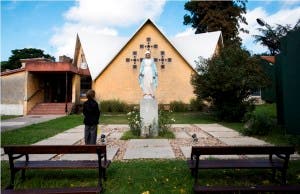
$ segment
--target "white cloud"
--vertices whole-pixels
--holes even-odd
[[[177,33],[175,36],[176,37],[180,37],[190,35],[195,33],[195,29],[194,29],[190,27],[191,28],[187,28],[185,31]]]
[[[262,46],[258,43],[253,43],[254,39],[253,35],[256,35],[261,33],[256,29],[262,27],[257,23],[256,19],[259,18],[263,19],[265,22],[272,26],[278,24],[284,25],[289,24],[292,26],[294,26],[300,17],[300,6],[297,7],[282,9],[277,12],[273,14],[269,14],[264,8],[260,7],[258,7],[252,10],[248,10],[248,11],[245,16],[248,23],[248,25],[242,25],[240,26],[248,30],[249,30],[249,34],[241,33],[240,32],[240,37],[241,37],[243,41],[243,45],[246,45],[247,48],[254,53],[258,53],[267,52],[267,48]]]
[[[165,4],[165,0],[152,0],[154,1],[146,0],[111,0],[107,1],[91,0],[76,0],[76,4],[63,14],[66,21],[64,25],[54,30],[55,32],[50,41],[51,45],[56,48],[55,56],[57,57],[64,54],[73,57],[73,53],[74,51],[76,34],[101,34],[117,36],[118,34],[117,28],[128,26],[139,23],[149,18],[155,20],[162,12]]]

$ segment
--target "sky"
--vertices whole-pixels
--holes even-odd
[[[168,37],[180,36],[193,33],[195,32],[191,27],[183,24],[183,16],[189,13],[183,9],[186,1],[146,0],[55,0],[50,1],[42,0],[37,1],[29,0],[1,0],[1,61],[7,60],[11,54],[11,50],[27,48],[38,48],[43,50],[47,53],[56,57],[63,55],[73,57],[74,53],[76,34],[90,33],[111,35],[114,36],[131,37],[147,18],[151,18],[164,34]],[[294,26],[297,21],[300,17],[300,0],[268,0],[260,1],[248,0],[246,17],[248,25],[243,27],[249,30],[249,34],[239,33],[243,41],[243,46],[249,50],[252,54],[266,52],[267,48],[253,42],[253,35],[258,34],[257,28],[260,27],[256,22],[256,18],[261,18],[270,25],[281,24],[283,25],[288,24]]]

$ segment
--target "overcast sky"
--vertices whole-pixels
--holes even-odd
[[[186,1],[142,0],[67,0],[63,1],[59,0],[46,1],[42,0],[38,1],[1,0],[1,61],[8,59],[13,49],[31,48],[39,48],[45,50],[46,53],[53,55],[57,58],[60,55],[67,55],[73,58],[76,34],[91,33],[130,37],[147,18],[151,18],[158,26],[167,37],[178,36],[195,32],[190,26],[183,25],[183,16],[188,13],[184,9],[184,4]],[[250,34],[239,34],[243,41],[244,46],[253,53],[258,53],[265,52],[267,49],[256,43],[253,43],[253,35],[258,33],[256,29],[260,26],[256,23],[256,18],[263,18],[268,24],[290,24],[293,26],[300,17],[300,0],[289,0],[285,1],[275,0],[254,1],[248,0],[246,17],[248,24],[245,28],[249,30]]]

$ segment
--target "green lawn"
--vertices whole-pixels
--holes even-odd
[[[2,120],[0,121],[9,119],[19,117],[21,116],[17,115],[1,115],[0,118]]]
[[[217,122],[215,118],[210,114],[201,112],[187,112],[177,113],[173,112],[171,115],[175,120],[175,124],[200,124],[215,123]]]
[[[114,161],[108,169],[107,173],[108,179],[104,184],[105,194],[111,193],[115,194],[124,193],[141,193],[147,191],[154,193],[166,194],[173,193],[183,194],[192,192],[193,179],[185,161],[183,160],[132,160],[129,162],[124,162]],[[97,186],[97,172],[94,170],[34,170],[26,172],[27,179],[22,183],[18,173],[16,180],[16,189],[33,188],[53,188],[66,187],[93,186]],[[252,185],[258,185],[279,184],[271,180],[271,171],[265,170],[202,170],[200,174],[201,185],[243,185],[247,186]],[[291,161],[289,167],[287,178],[288,178],[288,184],[300,184],[300,161]],[[9,166],[7,162],[2,162],[1,171],[2,174],[1,183],[2,188],[8,185],[9,179]]]
[[[32,144],[37,142],[43,139],[53,136],[66,130],[82,124],[82,116],[80,115],[70,115],[41,123],[35,124],[17,129],[16,130],[3,132],[1,134],[1,145],[20,144]]]
[[[273,129],[272,129],[271,133],[265,136],[255,136],[255,137],[266,141],[276,145],[294,145],[299,153],[300,149],[300,135],[294,135],[286,134],[286,132],[283,127],[279,126],[278,126]],[[260,112],[264,114],[268,115],[272,118],[276,119],[277,114],[276,111],[276,104],[265,104],[256,106],[254,111],[256,112]]]
[[[117,113],[119,114],[108,113],[110,114],[106,113],[105,113],[101,115],[100,120],[100,124],[128,124],[127,115],[123,113],[124,114]]]

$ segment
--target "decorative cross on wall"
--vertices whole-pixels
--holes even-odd
[[[150,50],[152,48],[153,48],[157,49],[158,47],[158,45],[156,44],[151,45],[151,37],[147,37],[146,40],[147,43],[145,44],[140,44],[140,49],[142,49],[147,48],[145,49]]]
[[[168,63],[172,62],[172,58],[166,58],[165,53],[165,51],[160,51],[160,58],[155,58],[155,56],[152,56],[154,60],[155,63],[160,62],[161,64],[161,69],[163,69],[165,68],[165,64]],[[142,62],[143,58],[138,58],[137,53],[137,51],[133,51],[132,54],[132,58],[126,58],[126,62],[129,63],[129,62],[133,62],[133,66],[132,64],[133,69],[136,69],[137,67],[137,62]],[[156,49],[158,48],[158,44],[151,44],[151,37],[147,37],[146,40],[147,43],[145,44],[140,44],[140,50],[145,49],[149,51],[153,48]],[[143,51],[140,52],[143,53]]]
[[[165,55],[165,51],[161,51],[160,53],[161,57],[159,58],[154,58],[154,62],[159,62],[157,61],[161,62],[161,69],[164,69],[165,67],[166,62],[170,63],[171,61],[172,63],[172,58],[166,58]]]
[[[142,61],[143,58],[138,59],[137,56],[137,51],[134,51],[132,52],[133,58],[126,58],[126,62],[130,62],[133,61],[133,66],[132,66],[135,70],[137,67],[137,62]]]

